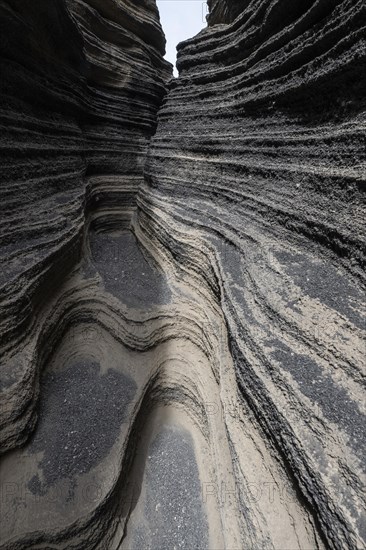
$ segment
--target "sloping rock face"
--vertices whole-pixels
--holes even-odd
[[[12,386],[12,391],[6,392],[0,434],[4,450],[22,442],[34,424],[36,341],[47,337],[38,333],[37,314],[80,258],[85,229],[91,218],[97,223],[111,226],[131,218],[137,187],[141,180],[148,141],[155,129],[156,115],[172,68],[162,58],[165,42],[154,1],[144,1],[137,9],[127,2],[41,1],[36,8],[17,0],[1,3],[1,153],[2,157],[1,284],[1,349],[4,365],[2,380],[5,388]]]
[[[128,361],[112,338],[117,358],[111,362],[113,352],[103,352],[115,322],[107,299],[102,298],[102,278],[95,266],[103,267],[119,253],[119,241],[98,240],[99,232],[128,226],[135,207],[137,186],[142,182],[144,161],[149,140],[156,127],[156,115],[173,69],[164,59],[165,41],[154,0],[142,0],[137,5],[128,1],[38,0],[36,5],[18,0],[0,1],[1,96],[0,117],[1,193],[0,249],[1,263],[0,286],[1,367],[0,422],[1,472],[1,548],[29,548],[34,547],[90,548],[107,542],[118,525],[111,512],[117,501],[122,443],[121,434],[127,432],[124,416],[137,387],[120,364]],[[136,257],[135,243],[128,241],[128,245]],[[108,287],[113,269],[108,269]],[[103,353],[109,357],[104,364]]]
[[[365,547],[364,458],[365,445],[364,398],[364,207],[365,51],[364,40],[365,9],[361,1],[210,0],[209,28],[179,46],[179,79],[170,81],[171,67],[163,60],[164,40],[155,3],[149,0],[39,0],[36,7],[19,0],[1,0],[1,206],[1,372],[0,547],[7,550],[35,548],[132,550],[141,549],[361,549]]]
[[[139,195],[139,225],[168,262],[208,301],[223,311],[238,390],[238,407],[253,416],[243,419],[234,407],[237,423],[225,414],[226,431],[235,461],[235,486],[266,486],[270,469],[277,490],[284,485],[270,461],[280,461],[295,485],[304,520],[302,526],[278,529],[286,514],[277,503],[269,511],[261,497],[254,504],[246,492],[243,498],[246,525],[239,548],[315,548],[314,541],[303,539],[306,513],[312,517],[324,544],[330,548],[363,548],[366,542],[364,488],[365,425],[364,372],[365,361],[364,302],[365,232],[365,3],[357,1],[289,0],[235,2],[211,1],[210,28],[178,46],[179,79],[173,83],[159,115],[158,131],[153,138],[146,170],[146,185]],[[237,429],[243,433],[259,430],[270,456],[253,464],[246,437],[235,435]],[[222,362],[217,373],[222,388],[228,377],[227,365]],[[207,320],[205,331],[215,331]],[[222,391],[223,407],[229,406]],[[225,331],[220,345],[227,344]]]

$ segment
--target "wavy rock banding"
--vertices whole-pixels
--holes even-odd
[[[135,5],[126,0],[62,0],[38,3],[36,10],[17,0],[1,1],[1,135],[3,216],[1,222],[1,446],[0,483],[3,508],[0,548],[110,548],[361,549],[366,545],[364,484],[365,230],[365,9],[363,1],[211,0],[207,30],[178,46],[179,79],[171,79],[171,66],[163,60],[164,39],[155,2],[146,0]]]

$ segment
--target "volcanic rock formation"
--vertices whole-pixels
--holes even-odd
[[[178,47],[179,79],[171,79],[171,66],[163,60],[164,38],[154,0],[40,0],[35,7],[20,0],[0,0],[1,46],[1,311],[1,506],[0,547],[6,549],[47,548],[291,550],[362,549],[366,545],[365,487],[365,401],[364,397],[365,317],[365,57],[366,8],[362,0],[209,0],[208,28]]]

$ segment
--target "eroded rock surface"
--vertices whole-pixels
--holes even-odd
[[[365,428],[364,369],[365,345],[365,213],[365,9],[363,1],[209,0],[208,28],[178,47],[179,78],[171,81],[171,66],[163,60],[164,38],[154,1],[100,0],[39,1],[35,7],[18,0],[1,0],[1,171],[2,215],[0,225],[1,389],[0,548],[217,549],[362,549],[366,545],[364,483]]]
[[[24,441],[35,424],[34,408],[37,386],[36,376],[44,346],[41,323],[36,316],[49,301],[50,297],[81,258],[83,241],[89,222],[108,228],[129,222],[134,207],[137,185],[142,182],[143,165],[149,139],[155,128],[157,111],[172,69],[162,58],[165,42],[154,1],[144,1],[137,10],[128,2],[41,1],[36,8],[18,0],[0,2],[2,28],[1,91],[2,218],[1,223],[1,310],[2,350],[5,367],[3,375],[4,385],[13,387],[5,392],[0,439],[5,450]]]
[[[173,83],[159,115],[158,130],[152,141],[146,171],[147,184],[139,195],[140,225],[165,253],[166,261],[177,262],[197,288],[204,289],[223,308],[240,400],[249,407],[274,454],[285,463],[308,511],[313,515],[326,545],[333,548],[362,548],[365,544],[364,460],[365,446],[364,368],[365,364],[364,270],[365,264],[365,83],[364,62],[365,4],[357,1],[308,1],[240,2],[219,0],[211,2],[210,26],[193,39],[183,43],[178,48],[179,79]],[[258,532],[277,548],[288,547],[276,542],[274,526],[270,524],[270,513],[259,517],[253,507],[249,513],[262,529],[254,528],[241,545],[246,548],[263,548]],[[249,479],[246,465],[237,444],[236,449],[243,479]]]

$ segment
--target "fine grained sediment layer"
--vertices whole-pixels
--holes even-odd
[[[140,190],[138,223],[167,262],[178,263],[192,285],[206,290],[223,307],[240,396],[254,415],[269,445],[287,468],[326,545],[331,548],[363,548],[366,542],[364,488],[365,419],[364,380],[365,334],[364,330],[365,204],[365,7],[364,1],[250,1],[242,3],[228,0],[211,2],[210,28],[178,46],[179,79],[173,81],[159,114],[157,134],[153,137],[146,168],[146,186]],[[273,544],[276,529],[253,509],[248,513]],[[261,531],[254,528],[243,547],[263,547],[256,535]],[[247,476],[243,462],[237,483]]]

